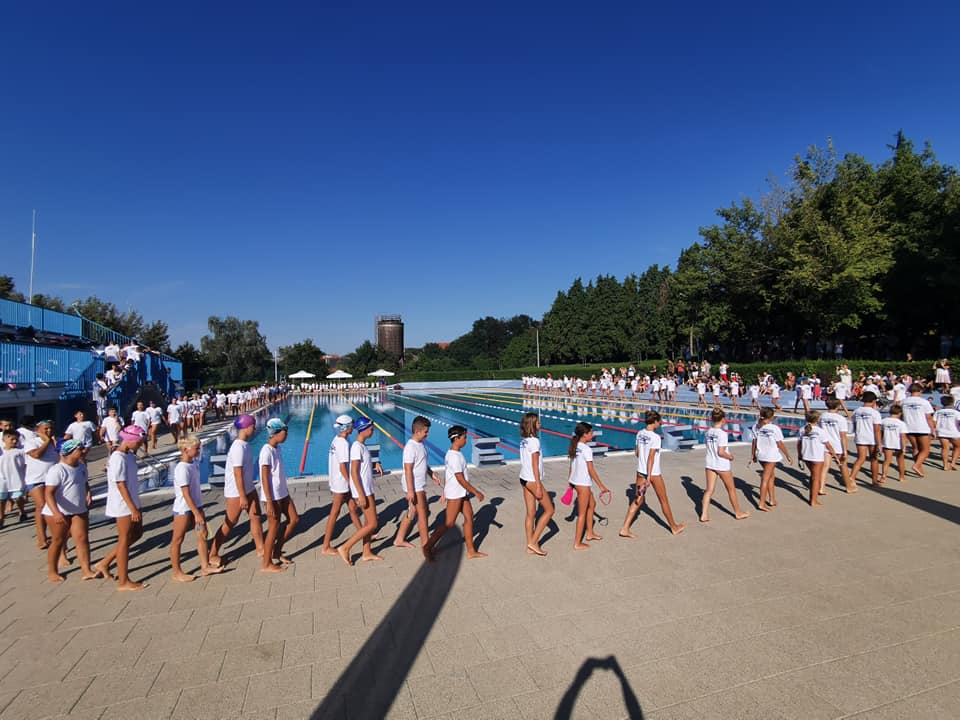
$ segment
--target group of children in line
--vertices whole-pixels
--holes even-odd
[[[144,585],[129,579],[129,549],[143,534],[135,452],[150,439],[148,430],[136,422],[121,429],[108,461],[106,514],[116,521],[118,543],[99,563],[91,564],[87,535],[90,488],[84,460],[89,434],[80,413],[57,450],[49,421],[36,422],[35,431],[17,450],[21,435],[8,427],[3,430],[4,453],[0,457],[0,506],[12,499],[23,513],[23,491],[10,490],[9,476],[20,474],[27,492],[42,511],[36,514],[38,544],[47,550],[48,580],[61,583],[66,539],[73,537],[83,580],[109,576],[115,562],[119,590],[140,590]],[[245,511],[263,572],[281,572],[292,562],[282,553],[300,519],[289,493],[280,445],[287,439],[287,425],[276,417],[266,422],[267,438],[255,465],[248,444],[257,427],[252,415],[240,414],[233,423],[237,433],[227,455],[224,495],[225,518],[210,544],[200,490],[199,439],[190,436],[179,439],[180,459],[174,471],[173,527],[170,555],[174,581],[189,582],[194,578],[181,567],[181,547],[192,523],[196,536],[201,576],[223,571],[222,546]],[[797,459],[805,463],[810,474],[809,505],[819,507],[831,466],[835,463],[846,493],[857,492],[856,477],[868,462],[872,484],[882,486],[893,463],[904,481],[906,448],[912,449],[912,472],[923,478],[932,439],[940,439],[943,469],[955,471],[960,460],[960,414],[951,395],[942,395],[938,411],[922,395],[925,387],[914,382],[901,402],[893,405],[887,418],[881,417],[874,392],[864,392],[850,426],[836,397],[826,399],[827,412],[807,411],[806,424],[797,440]],[[463,451],[469,431],[461,425],[450,426],[443,479],[429,467],[425,442],[432,426],[428,417],[416,416],[404,450],[400,488],[408,504],[391,545],[410,549],[409,534],[416,523],[424,556],[431,560],[442,537],[462,517],[468,558],[486,557],[475,546],[471,496],[483,503],[484,495],[471,483]],[[371,545],[379,529],[373,473],[383,473],[365,445],[376,427],[370,417],[340,415],[333,424],[336,434],[329,448],[329,485],[333,500],[320,552],[353,564],[352,547],[361,544],[361,561],[381,560]],[[540,414],[528,411],[520,421],[520,483],[525,509],[525,542],[527,554],[546,556],[540,541],[555,512],[551,496],[545,489]],[[594,528],[597,501],[592,488],[598,486],[601,502],[608,503],[611,493],[598,474],[592,457],[593,428],[588,422],[578,422],[569,443],[568,491],[561,502],[578,507],[573,547],[583,551],[602,538]],[[637,463],[634,491],[618,536],[635,539],[631,528],[652,485],[670,532],[677,535],[686,528],[673,517],[661,469],[661,413],[649,409],[634,444]],[[705,435],[705,484],[699,520],[706,523],[717,479],[724,485],[736,520],[749,518],[738,503],[723,409],[713,408]],[[752,431],[751,461],[761,465],[758,509],[767,513],[776,506],[774,475],[778,462],[794,463],[771,408],[763,407]],[[427,479],[441,486],[446,515],[430,533]],[[355,531],[338,547],[331,546],[335,524],[345,505]],[[847,470],[847,435],[852,435],[857,457]],[[261,504],[268,523],[264,533]]]

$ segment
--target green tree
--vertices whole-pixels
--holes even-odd
[[[170,354],[171,350],[169,336],[169,329],[166,323],[159,320],[145,325],[141,333],[137,338],[140,343],[148,348],[160,351],[160,352]]]
[[[302,370],[315,374],[319,380],[324,378],[328,372],[328,367],[324,357],[325,353],[309,338],[301,342],[288,346],[281,347],[279,351],[279,360],[281,375],[284,379],[294,373]]]
[[[14,279],[8,275],[0,275],[0,299],[7,299],[19,302],[24,302],[25,299],[23,294],[17,291],[16,292]]]
[[[366,340],[352,352],[345,356],[343,360],[343,367],[356,378],[364,377],[369,373],[381,367],[393,371],[397,369],[395,358],[381,348]]]
[[[199,387],[209,379],[209,374],[203,354],[191,342],[183,342],[172,352],[172,356],[179,360],[182,364],[184,386],[188,388],[194,388]]]
[[[230,316],[223,318],[212,316],[208,320],[209,334],[201,337],[201,349],[206,365],[211,371],[213,380],[220,383],[231,383],[249,381],[260,381],[268,375],[267,368],[270,367],[269,374],[272,378],[272,357],[264,337],[259,331],[258,321],[240,319]]]
[[[139,338],[144,330],[144,321],[140,313],[132,309],[122,313],[113,302],[103,300],[96,296],[90,296],[83,300],[77,301],[74,305],[83,317],[106,327],[111,330],[133,338]]]
[[[50,310],[61,312],[65,312],[66,308],[62,299],[57,296],[35,293],[32,297],[30,304]]]

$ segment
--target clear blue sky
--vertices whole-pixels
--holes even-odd
[[[670,264],[720,206],[764,192],[767,178],[783,179],[794,155],[832,135],[838,149],[882,162],[898,128],[919,143],[929,139],[942,162],[960,165],[960,64],[956,50],[960,12],[953,3],[828,3],[682,4],[668,11],[644,3],[393,3],[159,3],[20,3],[5,3],[0,15],[0,268],[27,290],[31,208],[41,211],[35,290],[71,299],[94,294],[169,324],[173,342],[199,342],[211,314],[257,319],[272,348],[310,337],[328,352],[346,353],[371,336],[375,313],[403,314],[408,346],[456,338],[480,316],[541,315],[576,276],[641,272],[651,263]]]

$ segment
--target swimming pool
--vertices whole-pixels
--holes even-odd
[[[425,445],[431,465],[441,465],[449,445],[445,430],[455,423],[468,428],[468,443],[463,452],[469,460],[475,438],[499,437],[498,449],[507,461],[519,459],[519,422],[525,412],[538,412],[541,416],[541,441],[545,457],[565,455],[573,428],[578,421],[587,421],[602,433],[596,441],[612,450],[633,450],[636,433],[642,426],[643,411],[653,407],[662,413],[666,449],[675,449],[702,443],[703,433],[710,427],[709,411],[701,409],[665,407],[650,404],[547,397],[482,389],[431,393],[380,391],[350,395],[324,396],[295,396],[271,409],[270,415],[284,419],[289,425],[288,439],[281,447],[288,475],[327,475],[327,453],[334,434],[332,422],[340,414],[367,415],[377,424],[369,445],[379,445],[383,469],[396,470],[402,466],[402,448],[410,436],[410,427],[416,415],[423,415],[434,423]],[[728,411],[726,427],[733,442],[750,440],[749,428],[756,422],[756,413]],[[794,437],[800,430],[799,421],[779,417],[778,422],[786,437]],[[257,419],[260,429],[251,442],[255,458],[267,437],[262,427],[267,416]]]

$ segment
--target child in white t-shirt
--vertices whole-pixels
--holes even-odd
[[[197,537],[197,548],[202,576],[223,572],[223,566],[214,566],[209,563],[207,540],[208,534],[206,520],[202,505],[200,470],[197,460],[201,449],[200,440],[196,437],[179,439],[180,458],[174,470],[173,530],[170,546],[170,555],[173,578],[175,582],[191,582],[195,576],[183,572],[180,561],[182,543],[190,527],[194,527]]]
[[[881,484],[885,482],[890,465],[896,458],[900,482],[905,481],[905,451],[907,444],[907,427],[902,418],[903,413],[902,408],[898,403],[890,406],[889,417],[884,419],[881,425],[884,460],[880,480]]]
[[[697,406],[706,408],[707,404],[705,398],[707,387],[706,383],[702,379],[697,382],[696,388],[698,396],[698,402]]]
[[[810,474],[810,490],[809,503],[811,507],[817,507],[823,505],[819,500],[822,481],[822,467],[826,451],[840,463],[837,449],[833,448],[825,431],[817,425],[821,414],[817,411],[811,411],[805,415],[806,424],[802,433],[798,438],[798,457],[806,463]]]
[[[374,430],[373,421],[364,415],[353,421],[353,428],[357,433],[357,437],[350,449],[350,468],[351,474],[350,491],[362,512],[364,524],[347,541],[336,549],[345,564],[349,566],[353,564],[349,549],[358,542],[362,543],[361,561],[376,561],[384,559],[373,552],[371,542],[379,526],[376,510],[376,500],[374,492],[373,467],[371,455],[365,444],[372,435]]]
[[[854,463],[850,474],[851,482],[855,482],[860,469],[869,457],[872,483],[875,487],[880,484],[879,472],[878,451],[882,443],[882,418],[876,406],[877,395],[870,391],[864,391],[861,396],[862,406],[853,413],[854,437],[857,450],[857,458]]]
[[[6,512],[8,500],[14,501],[18,507],[21,521],[26,520],[25,505],[25,454],[23,449],[17,447],[19,440],[19,435],[14,429],[5,429],[2,434],[3,449],[0,455],[0,529],[4,526]]]
[[[403,471],[401,477],[401,489],[407,499],[408,507],[401,520],[393,542],[394,547],[410,548],[414,547],[406,539],[412,523],[416,520],[421,544],[426,542],[428,535],[429,505],[426,490],[426,477],[431,477],[439,486],[439,479],[430,467],[425,442],[430,432],[431,420],[418,414],[413,420],[411,426],[411,437],[404,446],[402,455]]]
[[[554,513],[554,507],[550,497],[544,487],[543,457],[539,438],[540,424],[539,413],[529,412],[523,416],[520,426],[521,435],[520,452],[521,466],[519,478],[523,492],[525,507],[525,528],[527,553],[542,556],[548,554],[540,547],[540,539]],[[541,509],[540,520],[535,519],[538,503]]]
[[[261,572],[275,572],[291,565],[292,561],[285,557],[282,552],[284,545],[291,537],[299,521],[299,515],[288,491],[286,473],[280,445],[287,439],[288,431],[287,424],[279,418],[270,418],[265,426],[268,437],[267,442],[262,446],[258,460],[260,479],[260,499],[263,503],[268,521],[268,528],[264,538],[264,554]],[[281,523],[286,516],[286,525]]]
[[[444,495],[447,500],[445,512],[445,521],[436,528],[422,548],[423,555],[428,561],[433,559],[434,549],[442,536],[456,524],[457,515],[463,515],[463,532],[468,558],[473,559],[487,557],[486,553],[479,552],[475,546],[473,534],[473,523],[474,513],[468,494],[473,494],[479,502],[483,502],[484,494],[474,487],[469,480],[466,461],[461,451],[467,441],[467,429],[457,424],[447,430],[451,446],[445,457],[445,476]]]
[[[762,469],[759,504],[758,509],[765,512],[777,505],[774,489],[774,472],[777,463],[785,456],[788,464],[792,465],[792,460],[784,443],[784,439],[781,429],[773,422],[774,414],[772,408],[760,408],[758,421],[753,430],[752,455],[752,462],[760,462]]]
[[[705,475],[706,487],[702,500],[700,522],[709,522],[709,507],[718,476],[727,491],[736,520],[741,520],[749,517],[750,513],[741,511],[738,502],[732,470],[731,462],[735,457],[728,451],[729,435],[723,428],[725,414],[722,409],[717,408],[712,411],[711,416],[712,427],[705,432],[704,441],[706,449],[705,464]]]
[[[818,425],[825,430],[832,446],[836,449],[841,461],[839,466],[841,479],[848,494],[857,492],[857,488],[848,471],[846,459],[846,451],[847,419],[837,412],[841,404],[835,397],[828,397],[825,402],[828,412],[821,413]],[[826,456],[822,470],[823,476],[821,492],[825,494],[826,482],[830,467],[830,458]]]
[[[960,456],[960,412],[954,406],[954,398],[950,395],[943,395],[940,400],[941,406],[934,414],[934,420],[936,427],[936,435],[940,440],[943,469],[952,471],[956,470],[957,463]]]
[[[577,518],[574,541],[574,549],[579,550],[590,549],[584,541],[599,541],[603,538],[594,532],[594,514],[596,503],[592,490],[594,482],[600,487],[602,495],[610,492],[600,479],[594,466],[592,449],[589,444],[594,436],[592,425],[580,421],[575,427],[568,449],[568,457],[571,461],[568,482],[575,489],[577,500]]]
[[[684,531],[685,524],[676,522],[668,499],[660,465],[660,458],[662,443],[661,438],[657,431],[661,427],[662,419],[660,413],[654,410],[648,410],[644,415],[645,429],[638,432],[636,437],[635,452],[638,461],[635,482],[634,500],[629,505],[623,526],[619,532],[619,537],[636,538],[630,528],[644,502],[646,489],[652,486],[660,503],[663,514],[673,535],[677,535]]]

